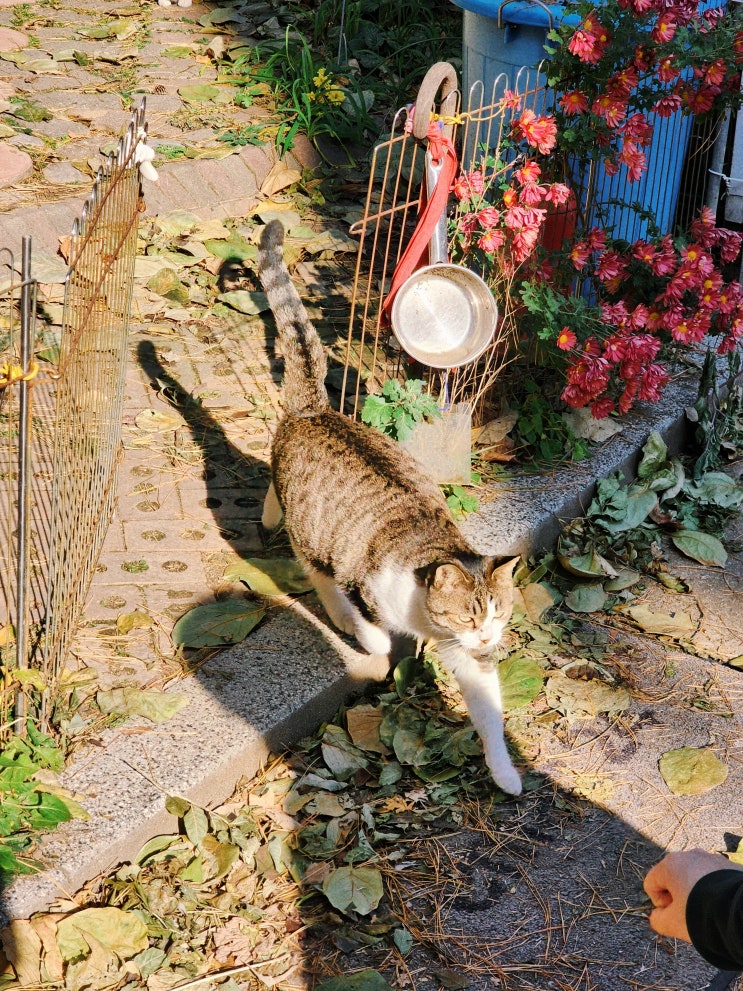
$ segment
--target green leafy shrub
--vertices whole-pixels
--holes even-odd
[[[362,421],[396,440],[404,440],[409,437],[417,423],[442,416],[433,396],[425,391],[425,383],[421,380],[411,379],[402,384],[396,380],[387,380],[380,393],[367,396],[361,412]]]

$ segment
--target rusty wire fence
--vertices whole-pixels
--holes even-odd
[[[62,327],[39,330],[30,240],[24,238],[20,267],[8,251],[1,252],[0,297],[0,610],[0,656],[3,677],[0,686],[0,741],[12,731],[21,731],[28,717],[42,728],[47,724],[58,681],[113,511],[121,443],[122,412],[138,221],[142,203],[136,148],[146,135],[144,100],[132,117],[125,135],[101,168],[69,241]]]
[[[378,392],[387,379],[424,378],[430,391],[449,403],[466,402],[472,405],[476,423],[490,413],[489,401],[500,375],[516,355],[520,301],[504,278],[493,286],[500,312],[491,342],[478,361],[444,372],[410,361],[385,318],[382,305],[419,215],[426,146],[411,133],[408,108],[401,109],[395,116],[389,138],[375,147],[363,217],[354,227],[360,241],[345,348],[341,408],[355,417],[368,394]],[[545,224],[543,247],[556,249],[577,232],[598,224],[615,237],[630,241],[686,227],[704,201],[709,159],[721,122],[692,123],[688,116],[659,117],[648,114],[654,129],[652,144],[646,150],[648,168],[638,183],[629,180],[626,168],[616,176],[608,174],[600,162],[568,163],[564,177],[575,193],[574,206],[554,211]],[[502,151],[516,100],[520,110],[531,109],[537,116],[551,112],[556,94],[546,86],[543,64],[497,75],[489,91],[479,80],[462,99],[458,91],[448,94],[441,104],[423,108],[449,121],[462,173],[482,167],[483,149],[495,160],[510,154]],[[578,286],[576,291],[590,292],[590,288]]]

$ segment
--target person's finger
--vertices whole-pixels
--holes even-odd
[[[673,895],[667,888],[659,887],[648,893],[649,896],[654,908],[659,909],[665,908],[671,904],[673,900]]]
[[[649,924],[654,931],[660,935],[672,935],[669,925],[668,915],[664,908],[654,908],[649,915]]]
[[[650,898],[654,905],[661,905],[668,904],[671,900],[671,896],[668,884],[668,872],[666,868],[666,860],[664,859],[651,868],[646,875],[643,882],[643,886],[646,893]]]

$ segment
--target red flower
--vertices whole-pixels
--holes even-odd
[[[467,173],[461,173],[454,182],[452,189],[457,199],[461,201],[476,196],[482,195],[484,188],[484,181],[482,171],[475,170]]]
[[[604,249],[606,245],[607,237],[606,231],[604,229],[597,227],[592,227],[588,233],[586,239],[591,249],[599,251]]]
[[[586,113],[588,109],[588,99],[585,93],[580,90],[572,90],[561,95],[559,99],[559,103],[565,114],[569,116]]]
[[[549,202],[555,205],[561,205],[567,202],[571,196],[571,190],[567,185],[560,183],[553,183],[546,188],[544,196],[545,201]]]
[[[743,60],[743,30],[737,32],[733,44],[733,54],[735,63],[740,64]]]
[[[617,97],[627,99],[639,83],[639,74],[636,68],[630,64],[617,72],[608,79],[607,86],[608,92]]]
[[[517,181],[523,185],[529,183],[537,182],[541,175],[541,167],[536,161],[531,160],[524,163],[521,169],[517,170],[514,174]]]
[[[538,230],[542,223],[546,214],[544,209],[531,208],[521,205],[517,205],[507,210],[504,219],[505,226],[513,230],[535,228]]]
[[[605,396],[590,403],[590,406],[592,417],[596,419],[602,419],[610,415],[614,410],[614,402],[609,396]]]
[[[525,183],[520,192],[520,201],[527,206],[535,206],[544,200],[546,191],[546,187],[541,186],[536,183]]]
[[[610,158],[606,158],[603,163],[606,174],[611,177],[616,176],[619,172],[619,165]]]
[[[720,86],[726,78],[726,62],[722,59],[717,59],[706,67],[704,71],[704,80],[708,85],[715,86]]]
[[[662,59],[658,64],[656,71],[658,79],[662,82],[669,82],[677,78],[680,73],[679,69],[675,64],[675,56],[672,54]]]
[[[612,304],[604,302],[601,305],[601,313],[602,319],[613,326],[622,327],[627,323],[629,315],[626,304],[622,299],[616,303]]]
[[[671,116],[681,107],[682,103],[681,96],[676,93],[671,93],[663,96],[653,105],[652,109],[659,117],[666,118]]]
[[[693,340],[693,327],[688,319],[683,319],[674,322],[669,328],[670,334],[673,340],[683,343],[688,343]]]
[[[621,362],[625,358],[627,345],[627,339],[619,334],[615,334],[605,340],[604,345],[604,356],[610,361],[615,364]]]
[[[671,11],[667,11],[659,16],[658,20],[651,31],[651,37],[654,42],[658,43],[671,41],[675,36],[678,25]]]
[[[723,228],[718,230],[718,238],[720,245],[720,258],[723,263],[729,263],[735,261],[740,252],[743,239],[740,233]]]
[[[631,408],[640,385],[640,379],[636,378],[628,381],[617,403],[617,408],[620,414],[624,414]]]
[[[598,62],[603,54],[603,48],[598,41],[597,37],[589,31],[581,29],[577,29],[571,38],[567,49],[582,62],[589,64],[594,64]]]
[[[541,154],[550,154],[556,142],[557,127],[555,120],[552,116],[544,116],[538,117],[531,109],[525,109],[512,125],[513,129],[518,133],[519,137],[524,139],[531,147],[535,147]]]
[[[716,228],[716,220],[714,211],[710,207],[703,206],[700,210],[700,215],[691,222],[690,228],[691,234],[703,247],[708,248],[717,242],[718,238],[718,232]]]
[[[587,262],[592,250],[587,242],[576,242],[570,251],[569,256],[575,268],[579,271],[583,269]]]
[[[575,347],[577,340],[576,334],[565,325],[557,336],[556,343],[557,347],[562,350],[570,350]]]
[[[712,87],[703,85],[696,89],[690,85],[684,87],[681,94],[684,105],[694,114],[703,114],[708,112],[712,109],[715,99],[718,94],[719,90]]]
[[[640,329],[646,327],[649,317],[649,312],[648,307],[643,304],[638,304],[633,311],[629,320],[629,326],[633,329]]]
[[[515,206],[518,202],[518,191],[512,187],[504,191],[503,196],[503,204],[507,209]]]
[[[625,273],[627,268],[627,262],[616,250],[610,249],[602,254],[598,261],[596,268],[596,275],[599,280],[603,282],[607,282],[612,279]]]
[[[704,279],[699,291],[698,302],[699,307],[704,310],[713,311],[719,308],[719,293],[722,283],[722,277],[719,272],[715,271]]]
[[[654,130],[653,125],[649,123],[645,114],[638,112],[629,116],[620,129],[625,138],[634,142],[638,145],[643,146],[650,144]]]
[[[512,243],[512,251],[515,261],[520,263],[526,260],[532,254],[537,244],[540,230],[538,226],[535,227],[528,227],[517,231],[513,234]]]
[[[521,96],[510,89],[507,89],[499,102],[499,109],[504,111],[509,110],[515,110],[519,108],[521,103]]]
[[[653,48],[647,45],[640,45],[635,50],[632,60],[632,65],[641,73],[649,70],[655,62]]]
[[[652,334],[634,334],[628,338],[626,353],[626,358],[644,365],[655,357],[661,348],[662,345],[660,340]]]
[[[504,237],[501,231],[495,230],[488,230],[481,236],[477,242],[478,247],[487,253],[493,253],[504,244]]]
[[[637,240],[631,247],[631,251],[632,257],[649,265],[655,257],[657,253],[656,247],[642,240]]]
[[[665,369],[659,364],[651,364],[643,372],[637,395],[639,400],[657,402],[661,397],[663,390],[670,380],[670,377]]]
[[[459,218],[457,222],[458,230],[465,235],[470,235],[476,231],[479,225],[478,222],[478,214],[466,213]]]
[[[476,218],[480,225],[487,230],[496,227],[500,221],[501,217],[500,212],[495,207],[489,206],[479,211]]]
[[[597,98],[593,103],[591,108],[592,112],[604,119],[610,128],[615,128],[619,126],[624,119],[627,111],[626,100],[621,100],[608,93],[604,93]]]
[[[638,181],[647,168],[647,158],[645,153],[633,142],[625,140],[619,155],[619,161],[626,166],[628,173],[628,178],[630,182]]]

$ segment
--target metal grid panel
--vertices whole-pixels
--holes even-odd
[[[363,218],[354,226],[361,238],[346,346],[341,408],[356,416],[366,393],[378,391],[385,379],[425,378],[431,391],[445,396],[448,403],[471,402],[476,419],[486,396],[505,364],[513,358],[514,317],[510,295],[495,288],[501,311],[492,341],[478,361],[443,374],[421,365],[411,363],[382,319],[381,306],[393,273],[414,228],[420,206],[420,190],[426,149],[407,132],[408,111],[403,109],[394,118],[390,138],[375,148]],[[452,139],[461,147],[460,170],[471,171],[481,162],[484,147],[495,159],[501,156],[501,143],[507,132],[510,111],[504,108],[503,98],[509,88],[520,94],[523,106],[543,114],[548,95],[542,84],[539,69],[522,68],[512,83],[505,74],[496,77],[491,94],[484,94],[482,82],[471,88],[467,113],[459,114],[458,109],[444,118],[452,129]]]
[[[0,505],[1,566],[0,605],[4,602],[7,646],[1,646],[5,682],[0,688],[0,739],[11,727],[20,731],[27,715],[45,725],[60,672],[113,511],[120,444],[129,323],[141,193],[135,150],[145,131],[144,102],[133,115],[127,132],[99,172],[70,240],[63,316],[57,361],[37,374],[19,375],[0,392],[6,406],[0,413],[2,435]],[[30,243],[24,242],[24,282],[10,281],[7,307],[2,312],[12,330],[1,339],[0,360],[27,370],[41,344],[34,336],[35,287],[30,277]],[[37,669],[45,690],[38,692],[27,678],[18,692],[18,669]],[[18,310],[27,314],[23,322],[28,334],[25,358],[16,328]]]

